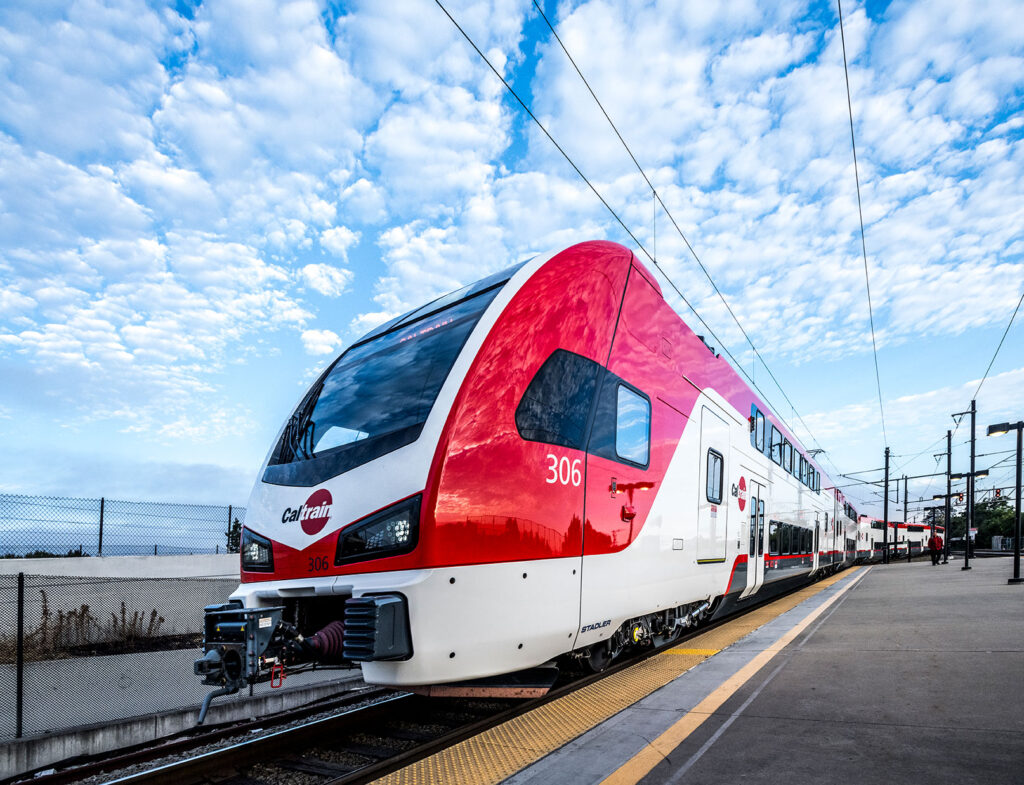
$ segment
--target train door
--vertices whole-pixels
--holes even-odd
[[[750,483],[749,494],[749,518],[747,542],[747,584],[740,597],[741,599],[752,595],[763,585],[765,568],[765,482],[752,478]]]
[[[815,524],[814,528],[812,553],[813,553],[812,571],[819,569],[820,563],[820,513],[815,512]]]
[[[724,477],[728,475],[725,456],[728,452],[729,442],[729,424],[706,406],[701,406],[701,448],[699,461],[700,481],[698,486],[697,509],[698,531],[696,554],[698,564],[724,563],[726,555],[729,504],[725,502]]]

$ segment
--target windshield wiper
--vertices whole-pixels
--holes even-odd
[[[290,458],[310,459],[314,457],[313,446],[313,439],[315,424],[311,418],[323,386],[321,381],[309,394],[301,406],[290,418],[283,435],[283,441],[290,453]]]

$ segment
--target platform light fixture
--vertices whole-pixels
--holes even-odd
[[[990,425],[987,430],[988,436],[1003,435],[1014,429],[1017,433],[1016,446],[1016,490],[1015,513],[1014,548],[1014,568],[1013,577],[1007,580],[1011,585],[1024,583],[1020,573],[1021,543],[1022,531],[1021,508],[1022,480],[1022,437],[1024,437],[1024,420],[1016,423],[1008,422]]]
[[[972,476],[975,478],[981,478],[989,476],[989,470],[980,470],[973,473],[968,472],[964,473],[955,473],[950,476],[950,480],[959,480],[968,478]]]

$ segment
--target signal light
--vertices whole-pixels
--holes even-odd
[[[957,495],[957,503],[960,504],[964,503],[964,495],[965,494],[961,493]]]
[[[996,488],[995,491],[995,497],[1000,499],[1002,490],[1001,488]]]

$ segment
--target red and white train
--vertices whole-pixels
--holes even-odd
[[[915,556],[925,553],[928,549],[928,540],[931,535],[931,527],[920,523],[896,521],[888,521],[888,531],[883,538],[884,520],[867,516],[859,516],[858,521],[858,535],[857,556],[860,561],[879,561],[884,551],[884,544],[888,543],[891,556],[906,558],[908,554]],[[941,538],[945,536],[944,527],[938,524],[934,529]]]
[[[346,350],[311,387],[276,439],[250,498],[242,541],[242,583],[226,605],[207,608],[205,655],[195,670],[226,692],[304,660],[359,662],[368,683],[402,686],[446,684],[522,671],[563,657],[600,669],[627,646],[668,639],[691,624],[853,563],[859,552],[857,516],[794,436],[715,351],[690,330],[666,302],[653,275],[624,246],[590,241],[532,260],[440,298],[374,330]]]

